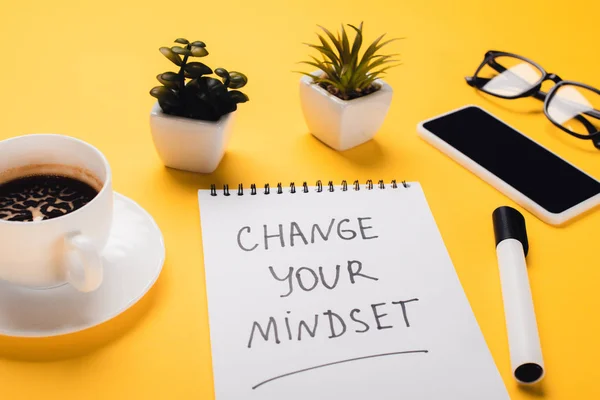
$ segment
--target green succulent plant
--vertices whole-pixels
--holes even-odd
[[[363,22],[358,27],[348,24],[355,32],[355,36],[351,46],[347,32],[343,24],[336,36],[327,29],[319,25],[317,26],[326,34],[327,38],[317,33],[321,45],[305,43],[310,47],[317,50],[322,55],[322,60],[311,55],[311,61],[303,61],[302,63],[318,68],[322,73],[318,75],[303,72],[299,72],[311,77],[314,82],[340,98],[344,100],[349,100],[369,94],[379,89],[375,81],[383,76],[387,70],[401,64],[394,57],[399,54],[392,54],[386,55],[377,53],[381,48],[394,41],[400,39],[396,38],[383,41],[385,34],[378,37],[360,56],[361,48],[363,44]]]
[[[157,79],[162,85],[151,89],[150,94],[157,99],[162,111],[167,114],[207,121],[217,121],[224,115],[236,110],[239,103],[243,103],[249,100],[248,96],[238,90],[246,85],[248,80],[246,76],[240,72],[228,71],[223,68],[216,68],[214,72],[220,79],[208,76],[214,73],[213,70],[203,63],[195,61],[188,61],[193,57],[204,57],[208,55],[205,43],[201,41],[191,42],[183,38],[179,38],[174,41],[182,46],[176,45],[172,47],[160,47],[160,52],[174,64],[179,67],[179,72],[165,72],[158,75]]]

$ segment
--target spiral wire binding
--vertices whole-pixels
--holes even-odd
[[[398,189],[400,184],[405,189],[411,186],[404,180],[399,183],[395,180],[391,180],[390,185],[391,189]],[[373,180],[367,180],[364,186],[366,190],[374,190],[375,184],[374,186]],[[217,196],[218,194],[217,188],[215,184],[210,184],[210,196]],[[321,180],[316,181],[316,191],[319,193],[323,192],[324,186]],[[231,195],[228,183],[223,185],[223,195],[227,197]],[[250,195],[258,195],[257,185],[253,183],[250,186]],[[327,188],[327,192],[334,192],[336,187],[332,181],[328,181]],[[241,183],[238,185],[237,196],[243,196],[245,191],[243,184]],[[386,190],[386,185],[384,180],[379,180],[376,187],[381,190]],[[351,188],[355,191],[361,190],[361,186],[359,181],[355,180]],[[344,180],[341,183],[341,191],[349,191],[348,181]],[[302,185],[302,189],[301,193],[309,193],[309,188],[308,184],[305,180]],[[296,183],[291,182],[289,186],[290,192],[294,194],[297,193]],[[269,183],[264,184],[264,191],[263,193],[267,195],[271,193],[271,187]],[[281,181],[277,185],[277,194],[283,194],[284,192]]]

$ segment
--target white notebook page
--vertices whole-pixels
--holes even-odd
[[[226,197],[220,189],[215,197],[207,190],[199,190],[199,196],[216,400],[230,400],[421,399],[492,400],[509,398],[459,281],[419,184],[410,182],[410,187],[391,187],[343,191],[338,187],[331,193],[326,185],[320,193],[312,186],[307,194],[300,187],[295,194],[285,187],[280,195],[274,188],[268,196],[261,190],[254,196],[247,189],[242,197],[234,191]]]

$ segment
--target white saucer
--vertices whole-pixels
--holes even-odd
[[[161,271],[165,258],[165,248],[162,234],[153,219],[145,210],[132,200],[115,192],[113,228],[108,244],[103,254],[105,260],[104,281],[99,289],[91,293],[80,293],[68,284],[56,288],[39,290],[16,286],[6,282],[0,282],[0,335],[19,337],[48,337],[81,331],[112,319],[132,306],[147,293],[156,281]]]

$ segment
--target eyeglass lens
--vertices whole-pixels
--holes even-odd
[[[488,93],[508,97],[515,97],[524,93],[539,84],[543,76],[543,72],[533,64],[515,57],[505,56],[498,56],[488,61],[477,73],[476,78],[483,84],[481,88]]]
[[[549,101],[547,105],[547,112],[549,116],[554,122],[575,133],[585,136],[600,130],[600,95],[593,91],[583,87],[574,85],[563,85],[557,89],[555,93]]]

